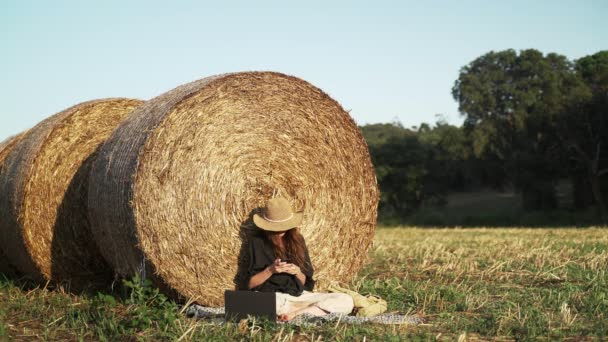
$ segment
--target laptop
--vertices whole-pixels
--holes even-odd
[[[274,292],[244,291],[238,291],[226,290],[224,295],[225,303],[225,317],[226,321],[237,322],[250,316],[261,318],[265,318],[272,322],[276,322],[276,297]]]

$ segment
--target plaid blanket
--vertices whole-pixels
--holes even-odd
[[[388,324],[406,324],[417,325],[423,323],[423,319],[415,315],[403,315],[388,313],[370,317],[360,317],[335,313],[331,313],[324,316],[316,316],[308,314],[299,315],[289,322],[277,322],[280,324],[292,324],[300,326],[319,325],[325,322],[339,322],[347,324],[361,324],[365,323]],[[215,308],[202,306],[194,304],[189,307],[185,312],[188,317],[199,319],[204,319],[216,324],[225,324],[224,319],[225,312],[223,307]]]

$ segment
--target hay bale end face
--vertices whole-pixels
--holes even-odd
[[[1,142],[0,143],[0,174],[1,176],[4,163],[6,157],[12,150],[14,146],[22,137],[25,133],[21,133],[10,137]],[[12,276],[16,276],[18,272],[16,270],[10,263],[8,259],[0,247],[0,274],[12,277]],[[0,230],[2,227],[0,224]]]
[[[99,253],[91,234],[87,214],[87,199],[88,173],[92,159],[98,148],[127,114],[143,102],[138,100],[124,99],[105,99],[82,103],[65,110],[46,119],[30,130],[14,147],[6,159],[0,182],[0,193],[4,194],[0,200],[0,245],[13,265],[26,276],[38,281],[51,281],[68,285],[74,290],[96,285],[111,278],[112,271]]]
[[[256,229],[251,221],[251,214],[275,194],[290,198],[296,210],[304,210],[304,219],[300,229],[306,240],[320,288],[331,281],[349,281],[364,263],[376,226],[378,195],[377,183],[367,147],[356,124],[338,103],[317,88],[298,78],[272,72],[248,72],[214,76],[184,85],[149,101],[131,113],[102,147],[90,173],[89,212],[94,234],[106,258],[121,275],[128,276],[143,272],[185,297],[206,305],[223,305],[223,290],[233,289],[238,281],[238,265],[244,265],[243,239]]]

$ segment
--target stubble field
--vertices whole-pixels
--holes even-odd
[[[280,341],[356,340],[502,340],[601,340],[608,337],[608,230],[604,228],[538,229],[511,228],[439,229],[395,227],[378,229],[368,264],[348,286],[363,294],[376,294],[387,300],[390,312],[419,315],[426,322],[421,325],[349,325],[338,322],[307,328],[250,321],[235,325],[219,326],[203,320],[198,321],[186,318],[180,312],[182,306],[168,300],[151,287],[128,282],[106,292],[83,295],[71,295],[60,289],[37,287],[15,280],[3,279],[0,283],[0,339],[11,340],[269,340]]]

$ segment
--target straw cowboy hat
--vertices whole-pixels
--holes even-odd
[[[279,197],[270,199],[261,214],[254,214],[253,219],[255,225],[264,230],[278,232],[285,231],[298,226],[302,222],[303,214],[294,212],[290,204],[286,199]]]

